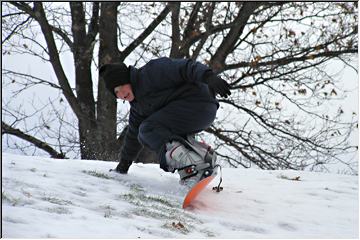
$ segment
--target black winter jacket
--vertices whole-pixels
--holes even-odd
[[[218,102],[213,95],[209,94],[208,86],[205,82],[208,77],[214,74],[210,68],[198,62],[188,59],[172,59],[164,57],[158,59],[152,60],[142,67],[138,69],[134,67],[130,66],[130,81],[135,98],[130,104],[129,127],[125,139],[121,155],[121,164],[130,166],[131,162],[136,159],[138,154],[142,147],[138,140],[138,130],[141,123],[153,113],[165,106],[170,102],[176,100],[192,101],[195,102],[203,101],[216,103],[219,106]]]

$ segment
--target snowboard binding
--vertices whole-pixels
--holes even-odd
[[[167,146],[167,151],[166,156],[167,162],[171,170],[177,170],[180,177],[180,183],[185,185],[192,186],[198,182],[210,176],[214,173],[216,166],[216,154],[212,148],[208,145],[202,142],[195,141],[195,135],[187,136],[188,137],[184,141],[180,142],[175,141],[168,145]]]

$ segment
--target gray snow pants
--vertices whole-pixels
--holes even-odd
[[[165,157],[166,149],[165,144],[172,140],[179,140],[179,138],[185,139],[187,135],[198,133],[209,127],[214,121],[218,107],[216,103],[206,102],[195,102],[183,100],[178,100],[170,103],[150,116],[145,120],[142,123],[139,127],[139,132],[138,139],[141,143],[157,153],[160,160],[160,166],[164,171],[168,171]]]

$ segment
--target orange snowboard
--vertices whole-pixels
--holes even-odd
[[[213,174],[208,177],[205,178],[200,181],[194,186],[193,186],[187,194],[183,202],[183,207],[184,209],[188,207],[196,197],[200,194],[202,190],[204,190],[207,185],[216,177],[217,173],[218,172],[214,171]]]

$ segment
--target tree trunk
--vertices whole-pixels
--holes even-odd
[[[79,131],[81,155],[81,159],[96,159],[97,156],[96,151],[96,144],[93,143],[95,134],[94,133],[96,128],[95,115],[95,104],[92,87],[91,65],[92,53],[92,46],[87,44],[86,24],[85,19],[85,14],[82,2],[71,2],[70,5],[72,21],[73,44],[74,44],[73,52],[75,68],[76,91],[78,102],[80,103],[80,107],[82,111],[82,116],[79,117],[78,125]]]
[[[99,77],[98,90],[97,113],[97,118],[95,131],[95,135],[93,141],[96,146],[98,159],[109,160],[118,160],[118,156],[120,151],[120,145],[116,138],[116,115],[117,103],[113,95],[106,90],[104,82]],[[100,9],[99,38],[100,36],[99,66],[107,63],[119,61],[119,52],[117,44],[117,8],[119,4],[118,2],[107,2],[109,3],[102,2]]]

